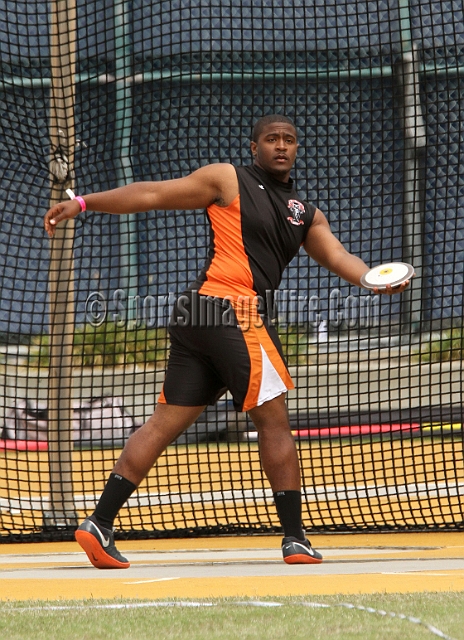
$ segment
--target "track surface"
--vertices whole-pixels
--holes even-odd
[[[325,560],[322,565],[288,566],[281,559],[280,538],[263,536],[184,540],[160,540],[119,542],[118,547],[132,563],[128,570],[101,571],[92,567],[77,543],[0,544],[0,600],[48,600],[102,598],[199,598],[244,596],[253,597],[317,594],[350,594],[383,592],[464,591],[464,533],[423,533],[419,534],[383,534],[319,535],[311,537],[313,545],[324,554]]]

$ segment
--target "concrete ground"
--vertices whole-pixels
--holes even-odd
[[[107,598],[144,598],[155,599],[180,598],[243,597],[374,593],[383,592],[464,591],[464,533],[454,533],[318,535],[311,536],[312,545],[322,552],[325,560],[321,565],[289,566],[282,562],[279,536],[251,536],[118,542],[118,548],[131,562],[130,569],[103,571],[95,569],[76,543],[0,544],[0,600],[45,600]]]

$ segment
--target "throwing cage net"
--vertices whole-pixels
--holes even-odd
[[[297,190],[326,214],[333,230],[348,249],[372,265],[395,261],[413,263],[417,275],[403,296],[378,296],[340,281],[301,253],[289,265],[276,298],[277,325],[296,387],[288,396],[290,418],[302,465],[304,526],[312,531],[362,531],[462,528],[464,483],[462,391],[463,387],[464,115],[464,20],[462,3],[429,0],[260,2],[75,0],[12,2],[0,1],[0,195],[1,205],[0,298],[0,536],[1,540],[66,539],[93,507],[127,437],[152,414],[162,383],[169,344],[167,329],[171,304],[204,265],[210,236],[203,211],[151,212],[126,217],[85,213],[60,228],[52,243],[43,230],[43,217],[51,202],[66,199],[66,188],[82,195],[135,181],[177,178],[211,162],[250,163],[249,140],[254,121],[264,114],[284,113],[296,122],[301,144],[294,172]],[[235,413],[227,394],[169,448],[118,516],[118,536],[169,536],[279,531],[271,490],[261,470],[256,432],[247,415]]]

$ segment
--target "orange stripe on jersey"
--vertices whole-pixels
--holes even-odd
[[[262,377],[262,355],[259,337],[257,335],[257,328],[258,322],[262,322],[253,305],[251,308],[248,304],[232,303],[233,307],[239,323],[242,329],[243,336],[246,344],[250,360],[250,369],[248,389],[243,404],[242,410],[246,411],[256,406],[258,400]]]
[[[207,209],[213,232],[214,255],[206,274],[206,280],[199,289],[200,294],[223,298],[228,295],[255,295],[253,288],[253,277],[243,242],[241,222],[240,196],[238,195],[228,207],[220,207],[213,204]]]
[[[243,411],[247,411],[257,406],[263,377],[263,361],[262,348],[265,351],[272,365],[288,390],[294,389],[294,384],[278,350],[270,337],[262,320],[257,311],[255,304],[249,304],[247,300],[239,300],[230,304],[232,304],[243,333],[250,359],[250,373],[248,390],[243,405]]]
[[[167,404],[167,403],[164,392],[164,385],[163,388],[161,390],[160,394],[158,398],[158,402],[163,404]]]

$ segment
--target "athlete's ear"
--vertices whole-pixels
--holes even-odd
[[[256,156],[257,154],[257,144],[255,141],[251,141],[250,144],[250,148],[253,156]]]

